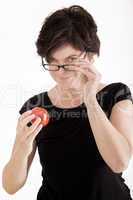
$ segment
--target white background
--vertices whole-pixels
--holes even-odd
[[[46,16],[57,9],[76,4],[78,4],[86,8],[93,16],[98,26],[98,32],[101,42],[101,54],[99,60],[97,63],[97,68],[102,74],[102,78],[101,82],[108,83],[121,81],[129,85],[129,87],[133,93],[133,25],[132,21],[133,17],[133,0],[112,0],[108,1],[104,0],[103,1],[95,0],[75,0],[77,1],[67,0],[62,1],[60,0],[51,1],[37,0],[33,1],[29,0],[18,1],[16,0],[8,1],[6,0],[0,3],[0,123],[0,134],[1,138],[0,141],[0,179],[1,181],[2,170],[7,161],[9,160],[16,132],[16,126],[19,115],[18,111],[24,102],[33,95],[45,90],[49,90],[55,83],[46,71],[45,73],[42,67],[40,58],[36,52],[35,42],[43,21]],[[24,187],[14,195],[8,195],[3,189],[0,181],[0,200],[23,200],[25,199],[36,200],[36,196],[42,181],[41,174],[41,167],[39,162],[38,151],[36,155],[31,167],[27,181]],[[123,174],[127,184],[130,188],[133,194],[133,161],[131,160],[129,167]]]

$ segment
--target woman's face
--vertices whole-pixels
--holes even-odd
[[[69,64],[76,60],[80,56],[84,53],[74,48],[69,44],[66,44],[57,49],[53,52],[50,58],[50,64],[56,64],[60,65],[65,64]],[[68,88],[71,86],[71,83],[74,78],[76,78],[77,72],[78,71],[67,71],[62,68],[60,68],[59,71],[49,71],[50,74],[57,84],[61,85],[61,87]]]

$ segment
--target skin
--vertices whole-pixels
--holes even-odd
[[[27,179],[30,167],[34,158],[36,151],[36,147],[37,149],[36,143],[34,139],[41,129],[39,126],[40,120],[38,117],[30,128],[27,128],[26,124],[35,117],[31,114],[33,113],[25,112],[19,117],[16,129],[16,136],[11,156],[8,162],[5,166],[3,170],[2,177],[2,183],[3,187],[7,193],[12,194],[16,193],[25,183]],[[60,98],[58,102],[60,106],[64,106],[69,107],[79,105],[83,100],[83,95],[81,91],[83,90],[82,84],[87,80],[85,76],[81,76],[81,72],[75,71],[67,72],[62,69],[57,72],[50,72],[52,78],[56,81],[57,85],[48,92],[53,101],[56,105],[56,99],[52,98],[57,91]],[[52,55],[56,60],[52,60],[53,63],[59,64],[72,62],[74,57],[81,55],[82,59],[81,51],[74,49],[71,45],[67,45],[62,47],[55,51]],[[100,88],[105,85],[101,83],[99,86],[99,90]],[[70,58],[71,54],[76,55]],[[66,78],[64,82],[64,78],[70,76]],[[69,58],[66,59],[66,57],[70,57]]]
[[[61,69],[57,72],[49,72],[57,84],[48,93],[49,96],[54,105],[58,105],[60,107],[71,107],[76,106],[84,102],[87,108],[88,116],[94,137],[100,153],[103,158],[107,164],[114,172],[119,173],[126,169],[131,158],[133,151],[133,106],[130,100],[124,100],[117,103],[113,106],[111,114],[110,119],[108,119],[96,100],[96,93],[104,87],[105,87],[105,84],[100,82],[101,78],[101,74],[99,73],[94,65],[94,59],[96,55],[91,59],[91,57],[86,57],[84,53],[81,56],[81,52],[70,45],[66,43],[66,45],[59,48],[51,55],[55,59],[50,61],[53,63],[60,64],[71,62],[75,62],[77,64],[71,72],[67,72]],[[16,130],[16,137],[13,148],[10,160],[6,165],[3,170],[3,176],[2,181],[4,189],[10,194],[13,194],[19,190],[26,182],[31,164],[35,155],[36,149],[36,144],[34,139],[41,129],[39,126],[39,117],[30,128],[26,127],[27,122],[34,118],[31,113],[25,112],[19,118]],[[73,54],[73,55],[79,56],[80,54],[80,59],[76,61],[69,57],[69,61],[67,57]],[[56,95],[58,98],[54,99]]]
[[[98,56],[94,55],[92,58],[92,55],[87,57],[85,57],[85,53],[72,47],[71,45],[67,44],[66,45],[61,47],[54,52],[52,53],[52,57],[50,61],[51,64],[60,64],[72,62],[78,66],[76,68],[74,65],[73,71],[66,71],[63,69],[61,67],[59,71],[49,71],[49,72],[51,76],[57,84],[50,90],[48,91],[49,99],[50,97],[52,103],[57,106],[60,107],[70,108],[71,107],[80,105],[84,101],[83,96],[83,92],[82,92],[86,82],[87,82],[86,72],[82,71],[77,71],[77,68],[81,68],[86,67],[88,71],[88,66],[85,66],[85,64],[83,58],[85,58],[88,62],[92,63],[94,62],[94,58]],[[106,85],[103,83],[99,82],[97,88],[97,92],[102,89]],[[77,59],[75,58],[80,58],[80,62],[74,61]],[[92,75],[90,73],[90,80]]]
[[[98,103],[96,97],[97,92],[99,91],[100,86],[101,75],[96,68],[95,64],[93,59],[89,59],[84,55],[82,59],[75,62],[79,66],[74,66],[74,70],[73,74],[68,74],[71,76],[65,81],[61,81],[60,79],[65,76],[65,72],[61,70],[62,71],[58,74],[52,71],[51,75],[58,83],[54,90],[54,92],[56,88],[56,93],[58,97],[61,97],[57,101],[58,105],[65,106],[61,101],[65,96],[69,96],[68,102],[69,102],[68,106],[72,101],[72,107],[74,103],[73,99],[77,96],[81,96],[78,98],[85,103],[87,110],[89,120],[91,127],[99,152],[108,166],[116,173],[120,173],[127,169],[130,160],[132,156],[133,150],[133,117],[132,119],[133,113],[133,105],[131,101],[127,99],[128,100],[123,100],[118,102],[113,106],[110,118],[108,119]],[[66,45],[64,49],[61,48],[52,55],[58,63],[57,57],[62,55],[64,59],[65,59],[70,51],[77,53],[75,49],[73,49],[70,45]],[[85,79],[81,78],[81,74],[84,74]],[[53,91],[55,99],[55,94]],[[68,86],[71,85],[71,88]]]
[[[40,131],[42,127],[39,124],[41,120],[40,117],[36,119],[32,126],[28,127],[26,126],[28,122],[30,122],[35,117],[30,111],[26,111],[19,117],[16,129],[16,136],[10,159],[3,169],[2,178],[2,183],[3,187],[7,193],[12,194],[16,193],[25,183],[26,182],[29,170],[30,167],[36,151],[36,145],[35,140],[34,140],[36,136]]]

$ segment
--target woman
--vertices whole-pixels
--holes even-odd
[[[21,115],[18,120],[16,131],[16,137],[10,161],[8,162],[3,171],[3,186],[8,193],[13,194],[19,190],[26,182],[27,176],[37,148],[39,153],[42,172],[43,181],[37,196],[37,200],[63,200],[67,199],[100,200],[127,200],[131,199],[130,192],[122,177],[122,172],[127,168],[133,152],[133,122],[132,118],[133,114],[133,101],[129,87],[125,84],[121,82],[112,83],[108,85],[100,82],[101,76],[94,65],[95,58],[99,55],[100,41],[97,35],[97,26],[93,18],[84,8],[75,5],[70,7],[58,10],[46,18],[42,27],[36,43],[38,53],[41,57],[43,66],[50,74],[57,84],[51,90],[43,92],[33,96],[25,102],[19,112]],[[41,118],[37,118],[35,122],[31,125],[31,120],[35,118],[31,111],[35,106],[46,108],[50,116],[50,120],[49,124],[42,128],[39,124]]]

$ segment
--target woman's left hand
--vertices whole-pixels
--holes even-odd
[[[75,63],[76,65],[75,67],[74,65],[74,70],[78,71],[79,72],[77,77],[77,81],[80,82],[80,84],[82,84],[82,86],[80,85],[81,89],[82,88],[83,96],[83,100],[86,105],[88,101],[89,102],[90,99],[92,99],[96,98],[96,93],[98,92],[100,80],[101,80],[101,75],[97,70],[93,63],[88,60],[89,59],[84,58],[83,60],[83,58],[81,59]],[[82,79],[84,74],[85,79],[84,79],[85,81],[82,80],[81,83],[79,80],[80,77],[80,80],[82,76]]]

